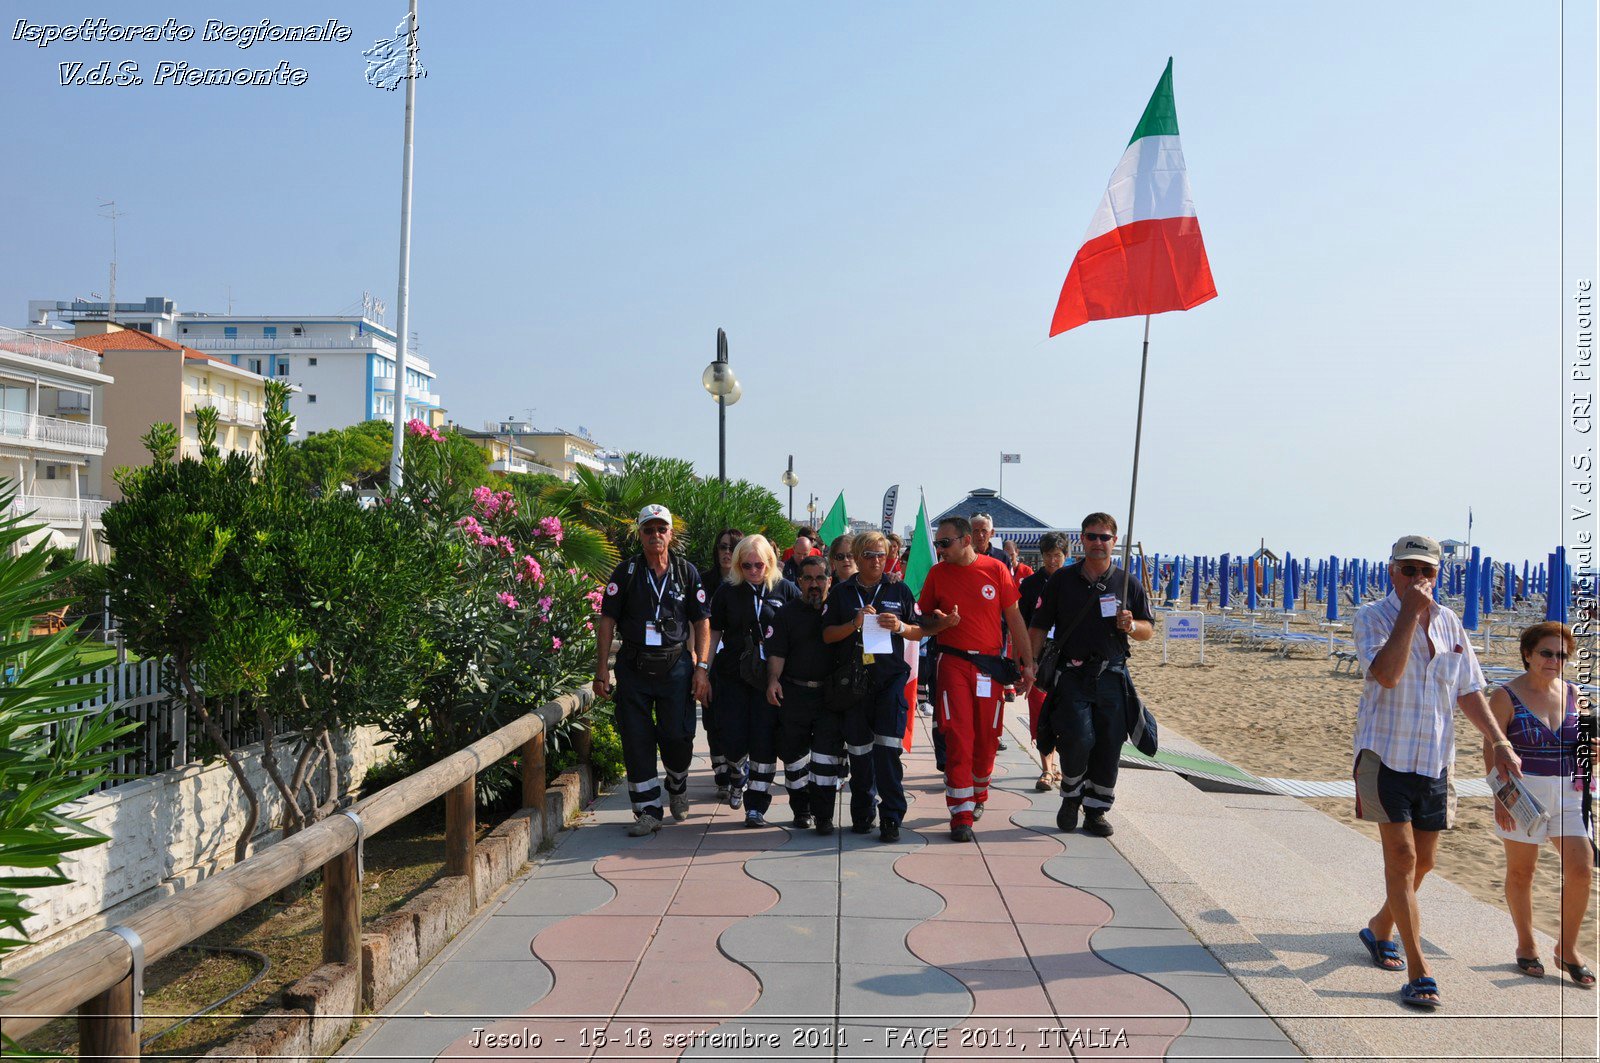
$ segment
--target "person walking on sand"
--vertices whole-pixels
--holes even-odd
[[[1353,631],[1357,653],[1365,673],[1354,738],[1357,818],[1378,824],[1384,861],[1385,903],[1358,934],[1375,967],[1408,973],[1400,998],[1406,1005],[1429,1010],[1441,1007],[1442,997],[1422,948],[1417,888],[1434,864],[1440,831],[1453,827],[1455,802],[1452,768],[1455,754],[1454,713],[1456,706],[1481,733],[1500,775],[1521,775],[1520,758],[1496,721],[1483,694],[1485,681],[1474,651],[1456,614],[1433,599],[1441,555],[1439,542],[1423,535],[1404,535],[1393,544],[1389,569],[1393,589],[1385,599],[1363,605],[1356,614]]]

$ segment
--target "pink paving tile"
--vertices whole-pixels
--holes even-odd
[[[1009,924],[987,923],[963,923],[952,920],[936,919],[914,926],[907,935],[906,946],[917,957],[935,967],[948,968],[1032,970],[1027,953],[1015,929]]]
[[[555,978],[553,988],[530,1009],[530,1014],[565,1015],[588,1017],[610,1015],[621,1000],[635,974],[635,961],[603,961],[567,960],[552,966]]]
[[[989,873],[977,851],[965,846],[966,852],[961,854],[939,852],[919,851],[908,854],[895,862],[894,869],[903,878],[926,886],[949,885],[987,885],[992,883]]]
[[[741,920],[740,916],[670,916],[661,920],[660,925],[644,956],[644,961],[648,963],[677,960],[690,961],[709,961],[719,959],[718,938],[728,927]]]
[[[1001,892],[1015,922],[1020,923],[1089,925],[1097,928],[1109,922],[1113,915],[1111,907],[1098,898],[1081,890],[1058,884],[1043,886],[1022,886],[1002,883]]]
[[[583,960],[613,960],[636,961],[643,953],[660,920],[650,916],[597,917],[585,915],[566,919],[545,929],[533,940],[533,953],[559,974],[556,965],[564,961]]]
[[[991,884],[979,885],[957,885],[941,884],[933,888],[945,902],[945,908],[932,918],[936,920],[952,920],[962,922],[974,922],[995,923],[1012,921],[998,888]]]
[[[607,1044],[594,1052],[589,1058],[597,1062],[626,1060],[649,1061],[676,1060],[686,1051],[692,1037],[716,1027],[711,1023],[686,1023],[655,1020],[630,1022],[623,1020],[617,1020],[606,1025]]]
[[[1055,881],[1043,873],[1042,866],[1043,861],[1055,853],[1028,856],[986,855],[985,860],[994,881],[1002,885],[1046,885]]]
[[[1052,923],[1043,924],[1018,922],[1017,928],[1035,964],[1052,963],[1067,969],[1105,963],[1092,952],[1089,942],[1091,935],[1100,927],[1091,925]]]
[[[1163,1016],[1187,1016],[1187,1010],[1181,1001],[1170,992],[1144,978],[1124,972],[1102,963],[1100,972],[1079,972],[1064,978],[1041,967],[1045,986],[1058,1014],[1065,1020],[1071,1014],[1091,1019],[1117,1015],[1119,1023],[1130,1023],[1138,1016],[1148,1032],[1156,1032],[1157,1028],[1148,1024],[1163,1021],[1175,1024],[1174,1035],[1187,1025],[1187,1018],[1169,1018],[1162,1021]]]
[[[689,866],[686,862],[659,866],[637,865],[622,868],[607,868],[599,873],[614,889],[620,881],[650,879],[657,880],[681,880]]]
[[[620,877],[612,883],[617,894],[608,902],[585,915],[596,917],[637,916],[642,915],[660,916],[664,914],[680,886],[680,879],[651,879],[631,877]]]
[[[703,876],[695,874],[698,869],[691,868],[667,912],[668,916],[750,916],[767,910],[779,901],[779,893],[771,886],[744,875],[732,876]]]
[[[612,871],[624,871],[673,866],[687,866],[692,856],[692,852],[642,846],[625,852],[608,855],[595,861],[595,872],[603,876]]]
[[[743,1013],[756,1001],[761,991],[760,982],[749,970],[725,958],[707,961],[662,957],[653,961],[647,958],[638,968],[638,973],[616,1013],[619,1020],[632,1016],[653,1017],[669,1016],[696,1021],[716,1022]]]

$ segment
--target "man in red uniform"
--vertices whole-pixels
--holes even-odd
[[[935,544],[943,559],[928,572],[918,601],[924,617],[923,632],[936,634],[938,646],[935,716],[945,743],[946,801],[952,818],[951,839],[960,842],[973,842],[972,823],[982,814],[1001,730],[1005,629],[1010,628],[1011,644],[1022,660],[1018,690],[1025,695],[1032,684],[1034,669],[1026,629],[1018,608],[1018,592],[1010,571],[1001,561],[975,553],[971,525],[964,517],[951,517],[939,523]]]

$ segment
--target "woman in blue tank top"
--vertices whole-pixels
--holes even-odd
[[[1563,678],[1564,666],[1576,647],[1572,631],[1565,623],[1545,622],[1526,628],[1519,641],[1525,672],[1497,689],[1490,699],[1491,710],[1522,762],[1522,782],[1550,815],[1549,823],[1531,833],[1520,830],[1504,807],[1495,801],[1496,830],[1506,849],[1505,897],[1517,932],[1516,963],[1523,972],[1537,978],[1546,974],[1533,937],[1532,886],[1540,845],[1548,840],[1560,855],[1563,877],[1559,942],[1553,958],[1575,984],[1592,987],[1596,978],[1577,951],[1577,937],[1587,910],[1592,871],[1591,831],[1585,793],[1592,785],[1595,734],[1591,716],[1580,721],[1578,688]],[[1580,739],[1588,747],[1585,756],[1578,756]],[[1492,763],[1492,750],[1485,748],[1486,761]]]

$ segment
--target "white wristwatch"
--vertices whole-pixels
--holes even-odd
[[[694,665],[698,669],[703,669],[709,671],[709,663],[705,661],[699,661]]]

